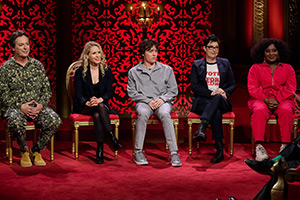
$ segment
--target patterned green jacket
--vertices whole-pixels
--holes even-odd
[[[50,84],[44,68],[41,62],[33,58],[29,57],[29,61],[24,67],[16,62],[13,56],[0,66],[0,101],[1,113],[5,112],[9,108],[16,109],[20,109],[21,105],[28,102],[34,100],[44,106],[47,106],[52,96]]]

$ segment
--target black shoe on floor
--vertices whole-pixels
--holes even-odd
[[[214,157],[211,161],[213,163],[218,163],[224,160],[223,148],[223,144],[222,140],[216,140],[215,143],[216,153]]]
[[[97,142],[96,158],[96,163],[99,164],[103,164],[104,160],[103,151],[103,143],[101,142]]]
[[[273,160],[269,159],[268,159],[261,161],[252,160],[248,158],[245,161],[246,164],[252,169],[257,172],[261,174],[266,175],[268,174],[268,170],[273,166],[274,162]]]

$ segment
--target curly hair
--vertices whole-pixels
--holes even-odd
[[[260,63],[264,62],[264,52],[272,43],[277,48],[279,56],[281,62],[288,62],[290,58],[290,49],[287,43],[281,40],[274,38],[264,38],[260,40],[251,48],[251,56],[252,60],[256,63]]]
[[[149,51],[154,45],[159,52],[159,44],[158,42],[154,40],[145,39],[140,43],[139,48],[139,52],[141,57],[143,58],[143,54],[145,54],[145,51]]]
[[[85,75],[86,77],[87,67],[89,63],[88,56],[90,52],[90,49],[94,46],[98,47],[100,51],[101,57],[101,61],[99,65],[99,66],[101,73],[102,77],[106,76],[105,75],[105,70],[106,72],[108,68],[105,62],[106,62],[105,56],[101,47],[99,43],[92,41],[90,41],[86,43],[80,57],[78,61],[81,61],[82,63],[83,71],[82,75],[84,79]]]

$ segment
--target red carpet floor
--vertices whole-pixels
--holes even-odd
[[[109,146],[105,145],[105,160],[104,164],[100,165],[95,164],[95,142],[81,142],[79,148],[79,160],[76,161],[71,153],[71,142],[55,142],[55,159],[52,164],[49,160],[49,150],[42,151],[42,155],[47,163],[47,167],[39,167],[23,168],[18,164],[20,158],[16,143],[14,147],[13,165],[9,166],[4,154],[5,150],[5,141],[1,140],[0,143],[0,200],[13,199],[31,200],[40,199],[46,200],[51,199],[59,200],[80,199],[86,199],[133,200],[138,199],[147,200],[151,199],[190,200],[215,200],[216,198],[227,199],[231,196],[235,196],[239,200],[243,200],[252,199],[269,178],[259,174],[249,169],[244,163],[244,159],[250,156],[250,144],[235,144],[234,149],[234,156],[230,157],[227,152],[225,156],[225,161],[217,164],[210,163],[214,150],[212,144],[205,144],[200,147],[200,152],[196,152],[189,158],[186,144],[180,144],[179,151],[183,166],[179,168],[172,167],[168,161],[169,154],[164,151],[164,144],[160,143],[150,144],[146,143],[146,156],[149,162],[149,166],[138,166],[133,163],[132,158],[132,152],[130,143],[126,144],[124,149],[120,151],[117,159],[114,159],[113,154]],[[277,152],[279,148],[279,144],[268,145],[266,150],[274,156]]]

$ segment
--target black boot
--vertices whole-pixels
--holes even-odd
[[[205,119],[204,118],[201,122],[199,127],[198,128],[198,129],[193,137],[193,139],[197,141],[201,141],[205,142],[207,139],[206,134],[205,136],[205,131],[209,123],[209,121]]]
[[[112,143],[114,150],[115,151],[116,151],[121,148],[124,147],[119,143],[118,139],[117,139],[112,131],[109,131],[108,133],[111,138]]]
[[[223,149],[223,145],[222,140],[216,140],[215,143],[216,153],[214,157],[211,161],[213,163],[218,163],[223,160],[224,160]]]
[[[102,164],[104,162],[103,151],[103,142],[97,142],[96,158],[96,163],[98,164]]]

